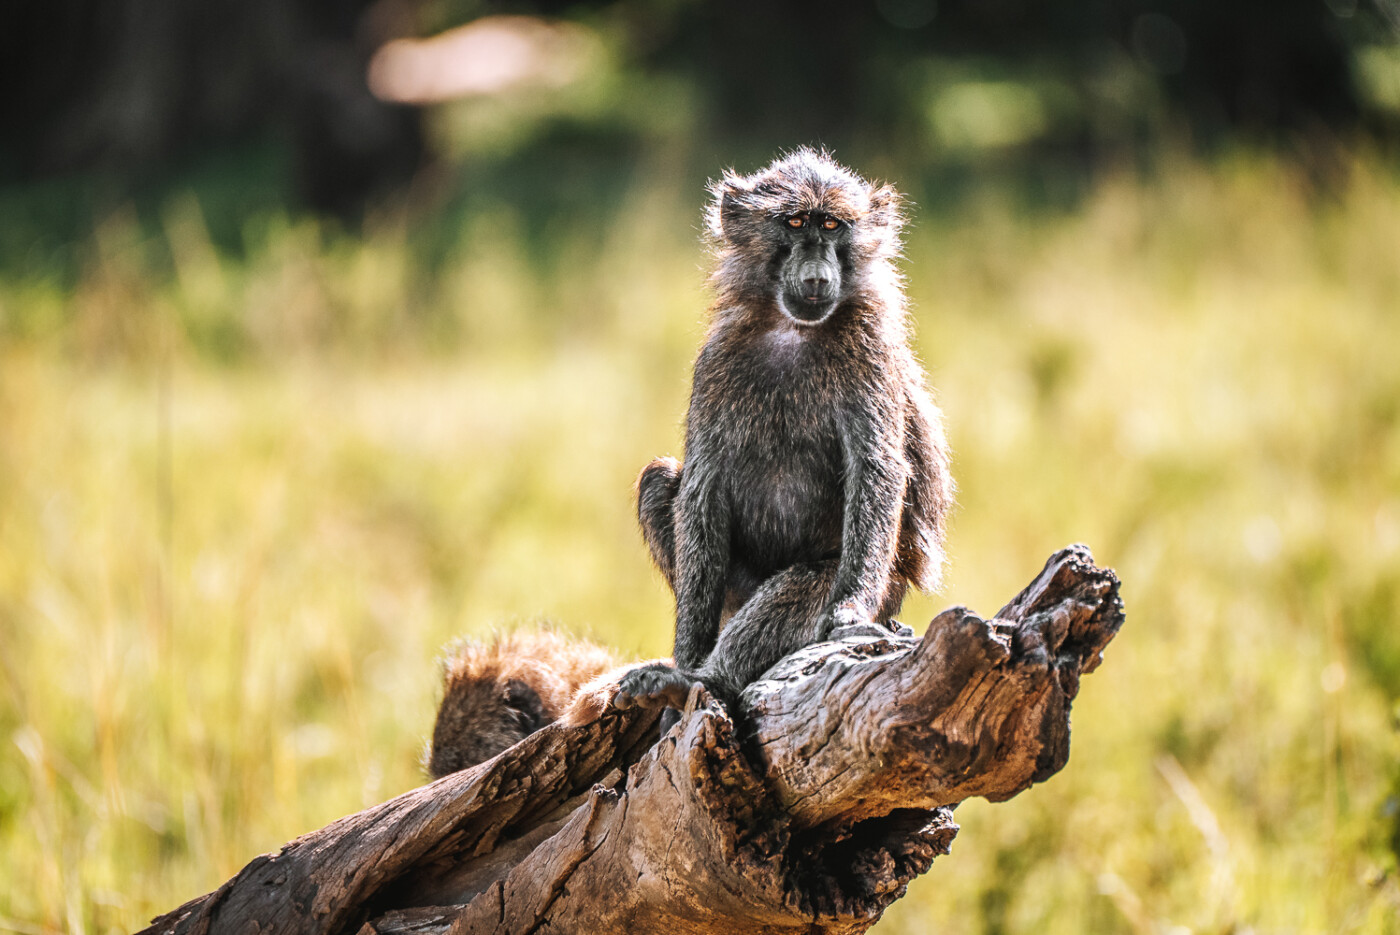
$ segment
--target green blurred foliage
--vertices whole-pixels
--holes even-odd
[[[61,187],[7,193],[0,290],[0,880],[0,931],[120,932],[217,885],[258,852],[422,782],[418,757],[435,709],[435,653],[452,637],[542,618],[640,656],[669,650],[672,605],[633,528],[630,483],[650,456],[681,453],[681,422],[707,294],[697,235],[702,177],[671,143],[649,147],[571,136],[570,165],[487,158],[438,190],[372,211],[356,233],[279,208],[276,158],[251,158],[127,200]],[[992,185],[967,190],[951,208],[917,210],[905,255],[920,352],[948,418],[960,491],[947,591],[909,600],[905,617],[917,625],[953,602],[991,613],[1067,541],[1082,540],[1122,576],[1129,621],[1076,702],[1073,756],[1062,774],[1006,804],[965,803],[954,848],[875,929],[881,932],[1398,932],[1400,907],[1400,369],[1400,178],[1377,158],[1354,156],[1329,191],[1272,157],[1235,152],[1207,164],[1165,158],[1158,174],[1108,173],[1071,207],[1027,204]],[[919,170],[880,169],[925,204],[938,201]]]

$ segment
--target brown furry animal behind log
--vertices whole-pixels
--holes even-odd
[[[565,636],[547,629],[530,629],[495,636],[487,642],[462,640],[449,647],[444,659],[444,695],[440,705],[427,758],[429,771],[435,779],[491,758],[533,732],[557,720],[586,683],[617,666],[612,652],[589,641]]]

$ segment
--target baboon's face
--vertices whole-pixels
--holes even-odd
[[[816,325],[837,314],[847,301],[862,301],[895,275],[891,263],[898,250],[901,219],[898,194],[888,186],[873,186],[823,153],[802,147],[749,177],[729,173],[710,187],[714,197],[708,217],[709,231],[719,252],[715,279],[726,300],[742,307],[776,306],[788,319],[800,325]]]
[[[774,288],[778,307],[798,324],[817,324],[830,316],[846,295],[849,279],[844,270],[850,263],[850,228],[848,223],[830,213],[804,210],[773,219],[779,231],[774,258],[776,269]]]

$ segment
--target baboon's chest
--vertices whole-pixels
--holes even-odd
[[[738,428],[731,440],[727,472],[734,542],[745,560],[761,568],[781,568],[795,561],[814,560],[832,554],[840,549],[844,496],[843,448],[834,415],[829,408],[793,404],[795,400],[776,394],[766,399],[767,407]]]
[[[797,562],[829,557],[839,552],[844,508],[844,451],[839,413],[850,408],[838,389],[837,366],[826,347],[812,343],[804,331],[776,331],[730,348],[715,372],[724,375],[723,384],[713,387],[721,405],[703,410],[708,417],[704,432],[718,443],[712,449],[722,455],[722,485],[730,505],[731,537],[736,559],[757,571],[771,571]]]

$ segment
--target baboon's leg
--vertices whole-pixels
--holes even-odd
[[[724,700],[731,701],[750,683],[783,657],[800,648],[827,638],[830,634],[823,631],[830,620],[824,613],[837,572],[837,559],[792,565],[765,580],[722,629],[715,647],[696,675],[707,687],[718,692]]]
[[[889,635],[892,615],[898,610],[908,586],[902,578],[894,577],[875,620],[829,632],[830,619],[825,612],[838,569],[837,558],[793,565],[765,579],[722,628],[715,646],[704,663],[694,672],[683,671],[665,663],[656,663],[630,670],[620,681],[619,707],[666,705],[678,709],[683,707],[691,686],[697,679],[727,704],[733,704],[742,690],[783,657],[809,644],[848,635]],[[663,720],[663,734],[674,718]],[[912,636],[912,629],[900,627],[899,632]]]
[[[637,483],[637,500],[638,520],[652,559],[674,592],[675,586],[675,536],[674,505],[681,479],[681,464],[676,459],[667,457],[653,460],[639,475]]]
[[[716,645],[697,672],[683,671],[660,662],[631,670],[622,677],[614,704],[625,709],[634,705],[683,707],[692,683],[697,679],[729,705],[733,703],[743,688],[787,654],[799,648],[827,637],[824,612],[837,571],[837,559],[793,565],[764,580],[721,630]]]

